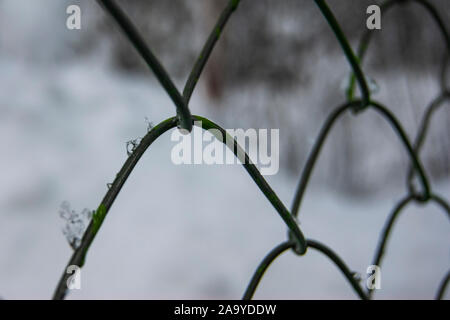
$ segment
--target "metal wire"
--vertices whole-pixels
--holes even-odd
[[[413,145],[405,133],[400,122],[388,108],[371,99],[365,76],[360,64],[367,50],[372,34],[369,30],[363,33],[356,56],[353,51],[337,20],[328,6],[325,0],[314,0],[334,32],[353,71],[347,91],[347,101],[332,111],[321,128],[319,135],[307,159],[295,193],[291,211],[289,211],[249,159],[247,155],[234,139],[233,145],[226,145],[237,155],[244,155],[246,161],[242,164],[256,184],[276,210],[289,229],[288,239],[275,247],[263,260],[254,273],[244,294],[243,299],[251,299],[270,264],[284,252],[291,248],[295,254],[302,256],[307,253],[307,247],[317,250],[334,262],[360,299],[372,299],[373,290],[364,291],[349,267],[331,248],[315,240],[306,240],[294,218],[299,215],[300,205],[319,154],[333,126],[347,110],[360,111],[371,109],[375,110],[389,123],[400,138],[400,144],[404,147],[410,158],[410,163],[407,173],[408,192],[394,207],[385,224],[380,236],[372,264],[380,266],[394,223],[402,211],[408,204],[416,202],[423,204],[434,201],[450,218],[450,206],[445,198],[433,193],[426,171],[422,165],[419,153],[424,142],[431,117],[450,96],[445,83],[445,75],[450,54],[450,40],[448,31],[437,10],[427,0],[389,0],[381,5],[383,13],[397,4],[411,2],[419,3],[433,18],[442,34],[447,46],[441,73],[441,94],[427,107]],[[205,118],[198,116],[191,116],[188,105],[197,82],[218,40],[232,14],[238,8],[239,0],[230,0],[210,34],[187,80],[182,95],[178,90],[168,74],[149,48],[140,33],[114,0],[97,0],[101,5],[113,18],[131,43],[146,62],[175,104],[177,115],[162,122],[150,130],[125,162],[100,204],[81,241],[81,245],[75,250],[67,265],[83,266],[88,251],[114,201],[139,160],[152,143],[164,133],[177,126],[190,132],[195,121],[201,121],[203,129],[216,129],[224,135],[228,134],[220,126]],[[67,281],[70,275],[64,271],[54,293],[53,299],[64,299],[67,293]],[[436,293],[436,299],[442,299],[450,278],[450,270],[444,277]],[[412,183],[414,176],[419,176],[422,188],[420,192],[416,191]],[[354,87],[357,80],[362,94],[362,99],[354,99]]]

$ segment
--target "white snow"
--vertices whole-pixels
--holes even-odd
[[[97,208],[107,189],[127,157],[127,142],[144,136],[150,123],[156,124],[176,113],[173,103],[152,76],[131,78],[108,70],[108,44],[102,43],[93,55],[76,59],[72,45],[79,42],[82,35],[65,30],[65,2],[53,0],[42,6],[40,2],[5,0],[0,2],[0,214],[0,297],[6,299],[50,299],[72,251],[62,232],[58,208],[63,201],[69,201],[75,211]],[[280,217],[243,168],[236,165],[173,165],[169,156],[174,143],[167,132],[147,150],[114,203],[89,251],[81,276],[81,290],[72,290],[67,299],[167,299],[240,299],[258,264],[272,248],[286,239],[287,229]],[[385,220],[392,208],[406,193],[403,182],[390,164],[406,162],[397,141],[390,129],[373,124],[373,113],[361,114],[350,139],[358,145],[353,149],[367,157],[367,166],[360,166],[358,176],[383,189],[369,197],[351,197],[332,186],[324,185],[320,177],[334,178],[336,169],[324,157],[345,165],[345,153],[332,137],[326,145],[304,198],[299,219],[304,234],[329,246],[356,272],[364,279]],[[328,103],[348,69],[344,56],[327,57],[328,47],[319,47],[319,51],[311,53],[311,66],[316,74],[292,96],[252,84],[240,87],[240,92],[225,97],[222,110],[211,108],[201,80],[191,103],[192,113],[208,117],[227,128],[231,125],[267,127],[271,123],[281,128],[280,141],[291,148],[310,148],[326,115],[320,106]],[[409,205],[401,215],[390,240],[382,267],[381,287],[374,298],[432,299],[449,266],[449,219],[435,204],[425,206]],[[302,258],[288,251],[274,262],[264,277],[255,295],[256,299],[353,299],[357,297],[335,266],[320,253],[310,250]],[[411,137],[419,120],[404,101],[409,95],[414,105],[425,106],[437,92],[435,75],[393,74],[371,74],[380,86],[378,101],[388,100]],[[294,176],[282,165],[289,155],[281,154],[279,174],[265,177],[289,209],[300,172]],[[434,191],[450,200],[450,183],[449,179],[432,184]],[[432,142],[446,135],[439,130],[424,148],[439,149],[442,144]],[[274,33],[292,33],[293,21],[286,20]],[[197,36],[187,40],[200,48],[205,38]],[[91,31],[87,15],[82,30]],[[389,184],[381,185],[386,175],[391,178]],[[445,128],[445,117],[435,119]],[[367,127],[378,129],[376,137]],[[364,149],[369,138],[373,145]],[[304,163],[306,154],[297,157]],[[266,108],[266,100],[275,104]],[[98,9],[94,2],[84,2]],[[416,83],[426,83],[416,90]]]
[[[157,83],[145,78],[128,78],[111,72],[92,61],[73,63],[64,67],[32,66],[11,58],[0,60],[0,145],[2,149],[0,161],[0,296],[6,299],[50,298],[72,251],[61,232],[58,208],[62,201],[68,200],[75,209],[96,208],[127,156],[126,141],[144,136],[147,126],[145,117],[155,124],[173,115],[175,110],[170,100]],[[214,298],[237,299],[241,297],[252,274],[266,253],[286,238],[286,228],[281,219],[241,166],[175,166],[170,162],[171,134],[165,134],[151,146],[133,172],[115,202],[89,252],[81,276],[81,289],[70,292],[68,299],[113,298],[163,298]],[[331,188],[314,183],[314,175],[312,186],[307,192],[300,213],[301,228],[307,237],[321,241],[337,252],[351,268],[363,275],[372,258],[383,223],[395,203],[405,195],[405,189],[386,186],[386,190],[366,199],[350,198]],[[439,283],[449,266],[449,220],[434,204],[423,207],[411,205],[401,216],[391,238],[382,269],[382,289],[376,293],[375,298],[433,298]],[[333,264],[319,253],[310,250],[303,258],[288,252],[284,254],[269,268],[254,298],[268,299],[339,298],[352,299],[357,297]],[[279,174],[266,178],[289,208],[298,179],[282,168]],[[192,102],[192,113],[211,115],[200,87]],[[437,192],[448,197],[449,182],[436,185]]]

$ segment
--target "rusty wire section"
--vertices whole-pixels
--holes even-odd
[[[408,155],[410,159],[406,182],[407,189],[406,193],[393,208],[380,235],[372,264],[380,266],[394,224],[403,210],[411,203],[425,204],[431,202],[437,204],[450,219],[450,204],[444,197],[434,193],[420,159],[420,151],[425,141],[431,118],[446,101],[450,100],[450,90],[445,82],[450,54],[450,40],[449,33],[437,10],[426,0],[387,0],[381,6],[382,14],[391,9],[409,2],[418,4],[428,12],[436,23],[447,46],[442,65],[442,72],[440,76],[441,91],[426,109],[413,143],[409,139],[405,133],[400,122],[388,108],[371,99],[364,73],[361,68],[362,61],[369,45],[373,33],[367,30],[363,33],[356,55],[352,50],[348,41],[325,0],[315,0],[318,7],[334,32],[353,71],[347,89],[347,101],[333,110],[324,123],[303,169],[290,212],[252,163],[243,164],[248,173],[287,225],[288,229],[288,239],[275,247],[263,260],[254,272],[242,299],[252,299],[261,279],[271,263],[281,254],[290,249],[299,256],[305,255],[307,248],[319,251],[330,259],[339,269],[359,298],[364,299],[372,299],[374,290],[364,289],[349,267],[345,263],[331,248],[317,241],[305,238],[294,218],[298,216],[302,199],[321,150],[332,128],[345,112],[351,111],[355,116],[369,108],[375,110],[387,121],[398,136],[400,144]],[[190,115],[189,101],[205,65],[228,20],[239,4],[240,0],[230,0],[220,16],[198,57],[182,92],[178,91],[170,77],[146,43],[133,23],[113,0],[97,0],[102,7],[112,16],[128,39],[148,65],[172,100],[176,108],[176,116],[162,122],[150,130],[124,164],[99,206],[81,241],[81,245],[75,250],[68,264],[82,267],[89,248],[119,192],[135,166],[148,147],[165,132],[176,127],[190,132],[195,120],[201,120],[205,130],[213,128],[225,132],[220,126],[205,118]],[[64,271],[54,294],[53,299],[64,299],[67,293],[67,282],[70,275]],[[445,274],[435,295],[436,300],[443,298],[450,279],[450,271]],[[237,156],[239,152],[244,152],[235,140],[233,145],[227,145]],[[361,98],[354,98],[356,82],[360,88]]]

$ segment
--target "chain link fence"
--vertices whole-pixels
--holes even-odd
[[[318,241],[306,238],[303,234],[297,222],[303,197],[322,147],[335,123],[346,113],[351,112],[355,117],[368,109],[372,109],[381,115],[391,126],[399,138],[399,145],[408,155],[410,159],[409,168],[405,168],[406,180],[406,194],[393,208],[380,235],[372,265],[380,267],[383,259],[385,250],[394,225],[405,208],[412,203],[424,205],[431,202],[437,204],[450,219],[450,205],[444,197],[434,193],[420,158],[420,152],[425,141],[432,117],[450,97],[450,90],[446,84],[446,76],[450,54],[450,37],[447,29],[438,12],[428,0],[388,0],[380,6],[382,13],[408,2],[414,2],[423,7],[424,11],[431,15],[439,28],[446,47],[441,70],[440,93],[427,107],[413,143],[407,136],[399,120],[387,107],[372,99],[367,80],[361,67],[362,62],[369,45],[373,32],[366,30],[361,37],[356,55],[353,51],[337,20],[325,0],[314,0],[333,31],[352,69],[346,94],[348,100],[333,110],[324,123],[306,161],[294,198],[291,211],[284,205],[238,143],[233,138],[234,144],[228,146],[236,156],[244,154],[245,159],[243,166],[283,220],[288,228],[287,240],[274,248],[263,260],[254,273],[243,296],[245,300],[252,298],[267,268],[280,254],[290,249],[300,257],[306,254],[308,249],[317,250],[326,256],[338,267],[357,295],[362,299],[369,299],[373,297],[374,290],[364,288],[360,281],[342,259],[328,246]],[[93,216],[79,246],[75,248],[67,266],[83,267],[87,252],[119,192],[135,166],[148,147],[165,132],[176,127],[183,131],[191,132],[192,128],[196,121],[200,121],[204,130],[215,129],[226,137],[226,131],[212,121],[200,116],[190,115],[189,102],[201,74],[232,13],[237,10],[240,0],[230,0],[218,19],[194,65],[182,92],[178,91],[169,75],[148,46],[130,19],[113,0],[98,0],[99,4],[110,14],[150,68],[172,100],[176,108],[176,116],[166,120],[153,127],[133,150],[114,180]],[[65,269],[54,293],[54,299],[64,299],[68,291],[67,284],[70,276]],[[450,270],[444,277],[436,293],[436,299],[443,298],[450,276]],[[357,84],[361,94],[360,98],[354,97]]]

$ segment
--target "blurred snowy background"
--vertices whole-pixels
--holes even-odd
[[[60,204],[67,199],[75,210],[95,209],[127,156],[125,142],[146,134],[146,117],[155,124],[175,114],[170,100],[113,22],[93,0],[0,0],[0,216],[0,297],[7,299],[50,297],[72,252],[62,233],[63,220],[57,215]],[[70,293],[68,298],[240,298],[255,268],[266,253],[286,238],[286,227],[243,168],[236,166],[174,166],[170,160],[170,134],[166,134],[150,147],[120,193],[91,248],[82,272],[82,289]],[[280,128],[280,173],[266,178],[288,208],[307,155],[327,114],[345,99],[343,87],[350,70],[334,36],[312,0],[244,0],[227,25],[190,103],[192,113],[206,116],[226,128]],[[300,212],[301,227],[306,236],[323,242],[335,250],[352,269],[364,275],[372,257],[382,225],[394,204],[405,194],[405,179],[408,159],[394,132],[374,111],[368,111],[356,117],[346,116],[335,127],[319,160]],[[415,3],[395,8],[382,18],[382,30],[376,32],[363,68],[378,84],[379,90],[373,97],[390,107],[403,124],[410,138],[414,136],[425,108],[439,92],[440,63],[445,47],[434,21]],[[449,266],[450,230],[448,219],[434,204],[423,207],[411,205],[400,218],[390,242],[382,270],[382,289],[375,294],[379,298],[433,298],[439,283]],[[119,2],[134,20],[181,89],[200,49],[226,1],[136,0]],[[353,298],[357,297],[332,263],[312,249],[300,259],[288,251],[270,267],[254,298]],[[433,119],[422,158],[435,192],[449,199],[450,111],[446,104]],[[367,6],[380,1],[341,1],[328,1],[355,48],[365,24]],[[65,29],[67,5],[79,4],[82,11],[82,29],[76,32]],[[448,0],[433,1],[447,23],[450,16]],[[185,203],[193,203],[186,211]]]

